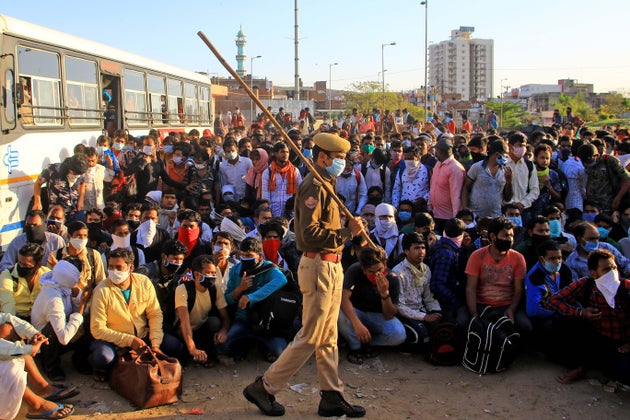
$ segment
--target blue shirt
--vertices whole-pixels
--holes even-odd
[[[245,321],[247,320],[247,310],[254,304],[262,301],[287,284],[287,280],[283,273],[269,261],[263,261],[263,267],[267,268],[272,265],[269,270],[255,276],[252,281],[252,286],[242,295],[247,295],[250,301],[246,309],[242,309],[237,306],[235,318]],[[232,297],[232,293],[240,284],[242,280],[241,271],[242,263],[239,262],[229,270],[227,286],[224,296],[228,306],[238,305],[238,301]]]
[[[529,271],[525,279],[526,307],[527,315],[533,318],[548,318],[556,312],[545,308],[546,301],[563,287],[571,283],[572,280],[570,271],[566,265],[562,264],[561,268],[555,279],[545,270],[539,260]]]

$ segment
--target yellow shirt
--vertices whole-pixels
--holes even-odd
[[[35,275],[33,289],[31,290],[26,279],[22,277],[18,277],[17,271],[15,267],[11,270],[5,270],[0,275],[0,312],[10,313],[24,319],[30,317],[31,308],[41,289],[39,280],[42,275],[51,270],[43,265]],[[13,277],[18,278],[17,289],[15,286]]]
[[[121,289],[108,279],[98,284],[94,291],[91,309],[91,331],[94,338],[112,343],[120,347],[126,347],[130,346],[134,336],[143,339],[149,334],[152,347],[157,347],[161,345],[164,333],[162,329],[163,317],[153,284],[148,277],[134,272],[131,276],[131,289],[129,303],[126,302]]]
[[[212,307],[210,292],[207,290],[204,292],[200,292],[196,289],[195,302],[192,309],[189,313],[190,324],[193,331],[199,328],[207,321],[209,312],[211,311]],[[175,295],[175,308],[183,307],[187,309],[188,307],[188,293],[185,284],[181,284],[176,288]],[[217,290],[215,303],[218,310],[228,307],[223,294],[220,290]]]

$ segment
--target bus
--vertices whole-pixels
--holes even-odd
[[[194,128],[201,132],[212,127],[213,109],[211,83],[209,75],[185,70],[104,45],[0,14],[0,156],[2,160],[0,180],[0,245],[4,248],[20,232],[29,202],[33,195],[33,183],[48,164],[62,161],[72,154],[74,146],[80,143],[96,147],[96,139],[103,134],[111,135],[120,128],[135,136],[146,135],[151,128],[157,130],[162,138],[170,132],[188,132]]]

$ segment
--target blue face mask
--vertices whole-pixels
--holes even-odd
[[[173,152],[173,145],[164,145],[163,149],[165,153],[170,154],[174,153]]]
[[[549,221],[550,231],[550,237],[552,238],[556,238],[560,236],[562,231],[561,222],[558,220],[551,220]]]
[[[333,159],[333,162],[331,166],[327,166],[326,169],[327,173],[335,178],[341,175],[344,171],[346,162],[345,159]]]
[[[586,221],[593,223],[597,215],[596,213],[583,213],[583,219]]]
[[[582,246],[585,251],[590,253],[598,249],[599,247],[599,242],[590,241],[586,241],[584,245]]]
[[[506,157],[501,155],[496,158],[496,161],[498,165],[503,166],[507,164],[507,159]]]
[[[312,158],[313,156],[312,149],[304,149],[303,148],[302,153],[306,158]]]
[[[610,229],[607,229],[602,227],[598,227],[597,229],[600,235],[600,240],[603,240],[607,239],[608,235],[609,235]]]
[[[401,211],[397,214],[399,215],[399,219],[403,222],[407,222],[410,220],[411,220],[412,215],[411,212],[405,211]]]
[[[521,217],[507,217],[505,218],[511,221],[518,227],[522,227],[522,221]]]
[[[559,272],[559,271],[561,267],[561,263],[555,263],[544,260],[544,268],[548,273],[553,274]]]

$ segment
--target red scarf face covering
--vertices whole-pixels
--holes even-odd
[[[275,181],[275,174],[278,173],[286,180],[286,193],[289,195],[293,195],[297,193],[297,186],[295,172],[295,167],[289,162],[283,167],[278,166],[274,160],[270,166],[271,172],[269,179],[269,190],[274,192],[276,188]]]
[[[279,260],[279,250],[281,243],[280,239],[274,239],[269,239],[263,240],[263,251],[266,259],[277,265]]]
[[[187,250],[185,257],[188,257],[191,251],[197,243],[199,237],[200,231],[199,227],[192,229],[188,229],[181,226],[178,231],[177,239],[183,243],[186,246]]]

